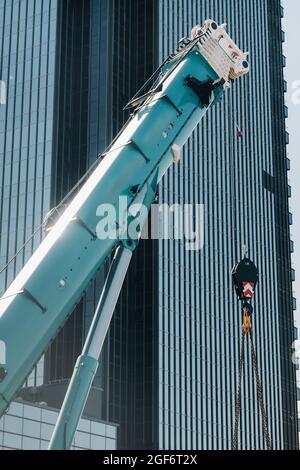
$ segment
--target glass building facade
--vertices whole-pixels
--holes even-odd
[[[12,402],[8,412],[0,420],[0,450],[46,450],[48,446],[58,415],[56,410],[39,406],[16,402]],[[116,449],[116,443],[117,429],[115,425],[108,423],[93,420],[81,419],[76,432],[73,443],[72,450],[95,450],[99,449],[110,450]]]
[[[293,321],[292,273],[290,255],[288,189],[284,93],[281,18],[282,10],[279,0],[91,0],[0,0],[0,137],[1,269],[39,225],[50,208],[58,204],[116,134],[129,115],[122,108],[168,54],[175,51],[179,38],[189,35],[193,26],[210,17],[221,23],[228,22],[229,32],[241,48],[250,52],[251,74],[235,84],[221,104],[211,110],[184,148],[181,162],[166,175],[159,189],[158,202],[202,204],[204,209],[204,247],[199,251],[186,250],[185,240],[142,241],[133,258],[107,339],[94,385],[95,398],[88,413],[89,417],[118,423],[118,448],[207,449],[230,449],[231,443],[241,330],[241,316],[231,283],[231,267],[242,257],[242,246],[247,244],[249,255],[259,268],[260,278],[255,300],[254,331],[273,447],[277,449],[298,448],[295,367],[292,362]],[[106,264],[99,272],[77,305],[27,384],[34,385],[46,384],[45,392],[37,391],[36,402],[44,392],[50,402],[59,386],[66,387],[96,306],[108,267]],[[247,352],[245,381],[242,392],[240,447],[246,449],[264,449],[254,378]],[[2,292],[43,236],[41,230],[1,275]],[[243,132],[243,138],[236,138],[237,125]]]
[[[45,214],[49,211],[50,203],[52,160],[54,91],[56,47],[57,0],[48,0],[37,2],[27,0],[7,1],[1,0],[0,7],[0,76],[6,95],[0,106],[0,181],[1,186],[0,199],[1,221],[0,257],[1,269],[18,250],[25,241],[39,226]],[[0,288],[2,293],[40,241],[41,235],[39,231],[31,242],[15,259],[1,275]]]
[[[242,258],[242,246],[247,245],[249,255],[259,268],[260,278],[255,299],[253,323],[271,436],[274,449],[297,448],[297,426],[295,368],[291,360],[291,345],[294,339],[292,285],[290,254],[285,118],[281,18],[282,10],[279,1],[226,1],[175,1],[159,2],[159,53],[161,59],[174,49],[178,37],[187,36],[194,24],[207,17],[216,19],[219,23],[227,22],[231,34],[242,49],[250,52],[251,72],[247,78],[238,82],[220,105],[215,107],[194,134],[186,146],[181,164],[166,175],[160,190],[160,199],[170,203],[204,203],[204,247],[200,252],[186,251],[183,242],[159,241],[159,445],[164,448],[226,449],[231,447],[235,392],[237,385],[239,344],[241,333],[241,316],[231,284],[230,267]],[[242,406],[240,447],[244,449],[264,449],[254,378],[250,358],[247,352],[245,381],[242,392]],[[243,130],[243,138],[237,138],[237,127]]]
[[[51,206],[52,153],[53,149],[53,119],[55,95],[56,40],[57,20],[57,0],[38,1],[26,0],[0,0],[0,71],[1,89],[0,112],[0,269],[0,290],[2,294],[40,242],[42,237],[41,222]],[[43,383],[43,359],[28,382],[34,385]],[[33,233],[35,233],[24,249],[20,249]],[[11,258],[7,269],[3,269]]]

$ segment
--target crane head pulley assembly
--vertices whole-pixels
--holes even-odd
[[[219,25],[213,20],[207,19],[202,26],[198,25],[193,28],[192,33],[192,40],[199,38],[198,47],[201,53],[208,61],[216,71],[220,77],[224,78],[224,87],[225,89],[230,87],[230,82],[249,72],[248,52],[243,52],[234,42],[225,29],[226,24]]]

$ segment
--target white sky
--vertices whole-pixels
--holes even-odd
[[[300,0],[282,0],[282,4],[285,10],[285,17],[283,21],[283,26],[286,36],[286,41],[284,47],[284,52],[287,57],[287,67],[285,70],[285,77],[288,82],[288,90],[286,102],[289,108],[289,116],[287,128],[290,134],[290,144],[288,148],[289,157],[291,161],[291,170],[289,174],[290,185],[292,186],[292,198],[290,201],[291,212],[293,213],[293,225],[291,228],[291,237],[294,241],[295,247],[295,252],[293,256],[293,266],[296,271],[296,281],[294,284],[294,294],[297,299],[297,318],[298,326],[300,326],[300,124],[300,103],[296,105],[296,90],[292,88],[296,86],[300,89],[300,50],[299,31],[300,27],[299,23],[300,17]],[[297,95],[299,102],[300,100],[300,91]]]

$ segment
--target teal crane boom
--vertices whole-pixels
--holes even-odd
[[[0,416],[4,413],[32,369],[62,326],[72,309],[103,262],[117,249],[115,265],[109,276],[97,309],[94,321],[82,354],[78,360],[51,444],[51,448],[66,448],[70,446],[96,370],[101,349],[132,253],[138,244],[139,234],[135,237],[128,233],[128,223],[134,216],[133,206],[144,205],[148,211],[155,197],[158,184],[170,166],[180,158],[180,150],[207,111],[230,87],[232,81],[248,72],[247,54],[240,50],[225,31],[225,25],[218,25],[214,20],[206,20],[204,24],[193,29],[191,38],[183,38],[180,42],[180,48],[165,61],[155,83],[148,92],[134,98],[130,104],[133,112],[129,121],[104,157],[52,227],[48,234],[9,287],[0,300],[0,344],[5,353],[0,356]],[[109,205],[115,209],[115,218],[111,223],[106,238],[99,228],[101,209],[102,205]],[[125,211],[119,199],[126,200]]]

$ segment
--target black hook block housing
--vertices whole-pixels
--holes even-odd
[[[251,299],[254,293],[258,280],[258,270],[254,263],[249,259],[245,257],[245,258],[234,266],[232,270],[232,276],[235,289],[238,296],[240,300],[247,300]]]

